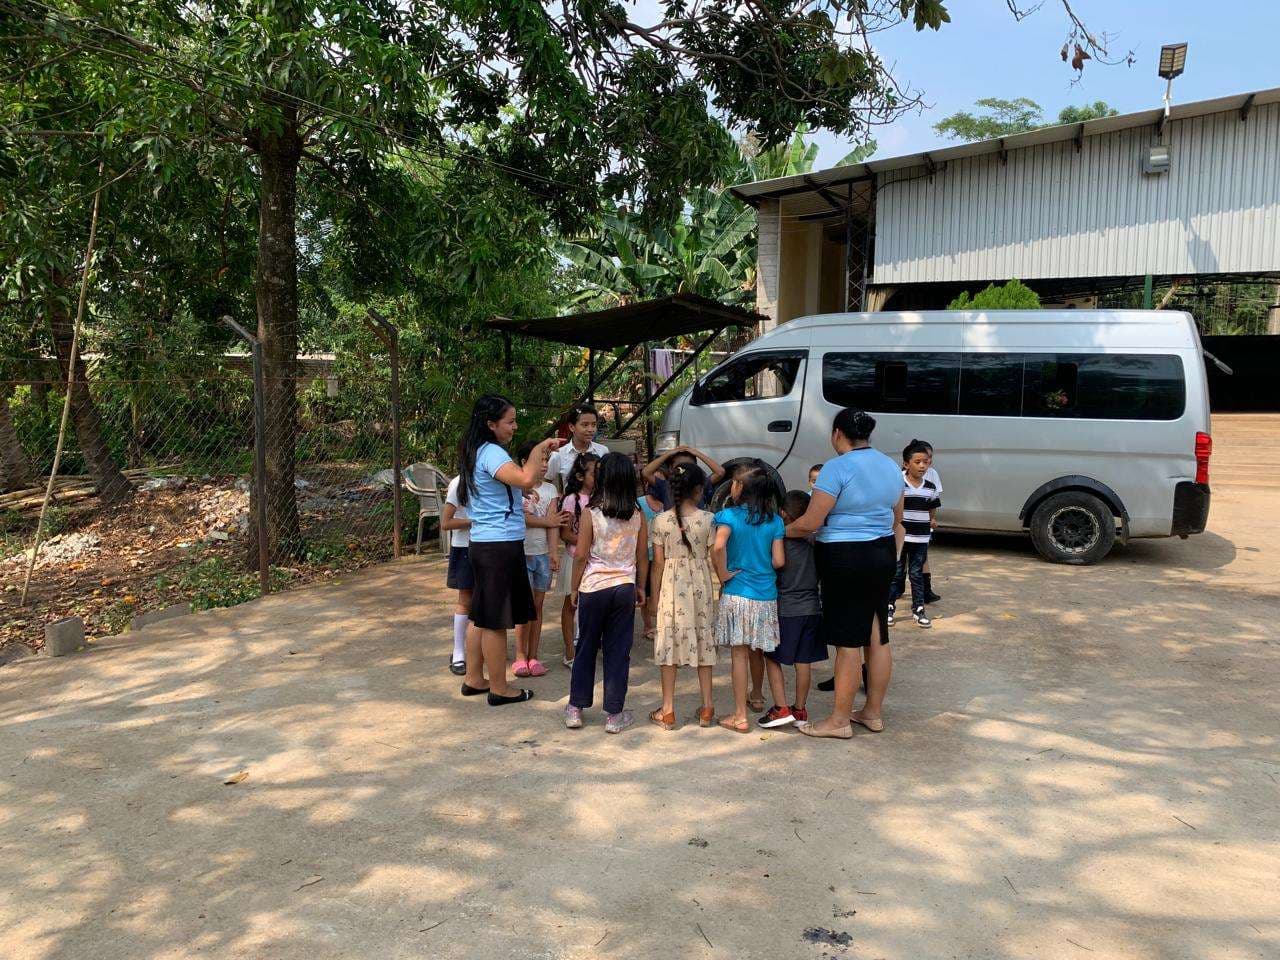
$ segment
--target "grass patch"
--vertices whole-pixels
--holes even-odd
[[[261,596],[258,572],[246,570],[224,556],[212,555],[203,557],[194,557],[155,580],[157,588],[166,591],[174,591],[190,602],[193,611],[234,606]],[[286,584],[292,575],[272,567],[270,578],[272,591],[278,590]]]

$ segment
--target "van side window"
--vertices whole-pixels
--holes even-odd
[[[1017,417],[1022,414],[1023,384],[1023,359],[1022,355],[978,353],[963,354],[959,396],[959,413],[963,415]]]
[[[1024,416],[1094,419],[1171,420],[1180,418],[1185,408],[1186,388],[1181,358],[1168,355],[1090,354],[1058,354],[1027,356],[1024,390]]]
[[[1040,359],[1038,376],[1032,378],[1027,387],[1029,396],[1025,398],[1027,413],[1031,416],[1081,416],[1076,409],[1078,388],[1079,366],[1069,358],[1055,357],[1051,359]]]
[[[869,411],[932,414],[952,414],[956,413],[961,354],[955,353],[901,353],[881,354],[827,353],[823,361],[823,395],[830,403]]]
[[[759,353],[742,355],[714,371],[695,388],[692,399],[694,406],[725,402],[770,399],[788,396],[794,387],[800,370],[801,354]]]

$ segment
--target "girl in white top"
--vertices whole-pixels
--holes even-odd
[[[447,587],[457,591],[453,622],[454,639],[450,665],[452,674],[460,676],[465,674],[465,658],[466,640],[469,627],[469,615],[474,579],[469,557],[470,531],[470,518],[466,507],[462,506],[458,498],[459,477],[454,477],[449,483],[441,519],[441,528],[449,533],[450,548],[447,573]]]
[[[647,525],[635,499],[636,473],[631,461],[622,454],[610,453],[600,462],[596,491],[591,500],[591,509],[582,519],[574,562],[571,600],[578,613],[578,637],[572,672],[569,703],[565,710],[565,725],[572,730],[582,726],[582,709],[592,706],[597,654],[603,653],[605,731],[617,734],[633,724],[632,712],[624,709],[634,631],[635,609],[644,605],[648,568]]]

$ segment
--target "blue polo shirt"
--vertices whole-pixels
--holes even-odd
[[[785,538],[785,524],[777,514],[760,524],[751,524],[746,507],[734,506],[717,511],[714,518],[717,525],[730,528],[731,532],[726,551],[726,564],[729,571],[740,571],[722,586],[722,595],[739,596],[754,600],[773,601],[777,599],[777,577],[772,562],[772,544]]]
[[[825,462],[814,485],[814,489],[831,495],[837,501],[815,537],[820,542],[872,541],[893,534],[894,510],[902,495],[902,473],[900,464],[874,448],[867,447],[852,450]]]
[[[475,469],[473,473],[474,483],[467,508],[471,521],[470,536],[471,542],[488,542],[523,541],[525,534],[525,521],[522,503],[523,491],[509,487],[494,476],[504,465],[512,462],[510,455],[499,444],[485,443],[478,449]]]

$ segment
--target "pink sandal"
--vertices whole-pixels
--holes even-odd
[[[516,660],[512,667],[514,676],[522,678],[528,677],[531,675],[529,662],[524,660]]]
[[[528,671],[528,675],[534,677],[541,677],[546,675],[548,671],[544,664],[536,658],[531,658],[527,663]]]

